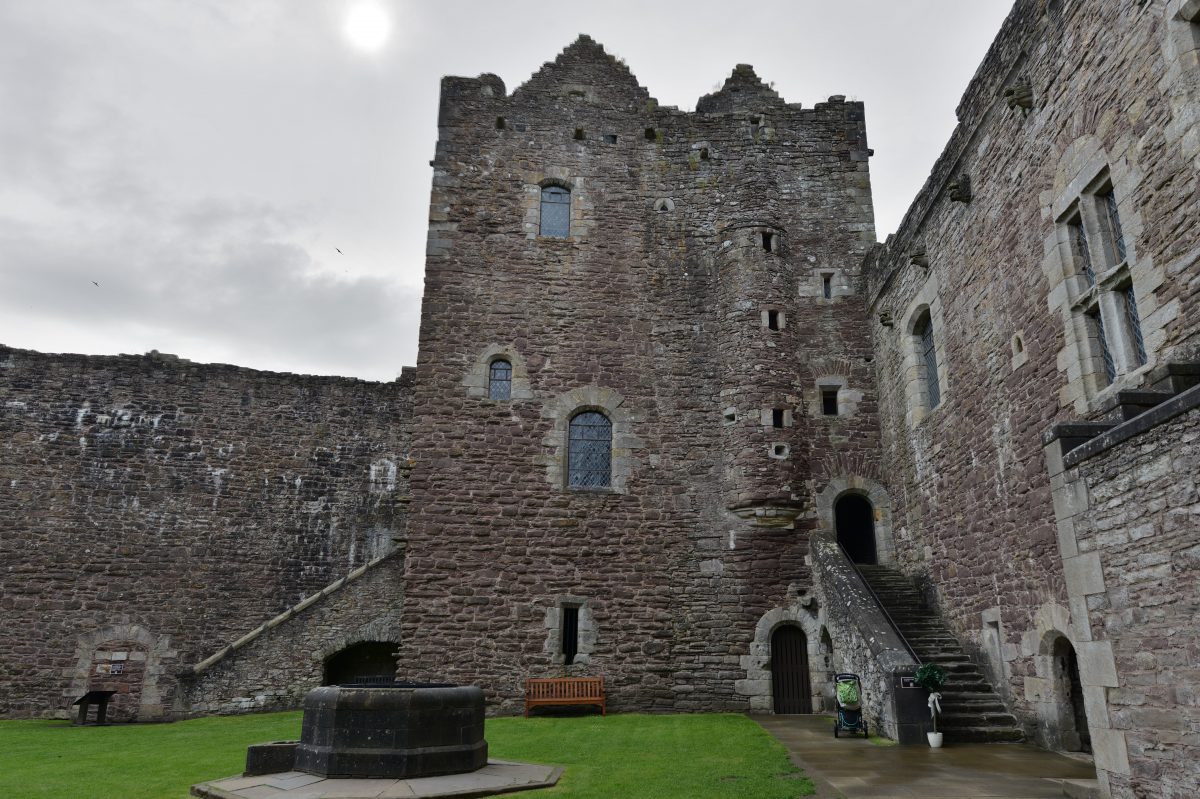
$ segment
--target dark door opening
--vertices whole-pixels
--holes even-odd
[[[398,645],[390,642],[362,642],[350,646],[334,654],[325,662],[323,685],[342,685],[363,680],[375,682],[389,682],[394,680],[396,671],[396,659],[395,655]]]
[[[1068,751],[1078,751],[1091,754],[1092,749],[1076,653],[1068,640],[1064,637],[1059,637],[1054,643],[1052,653],[1055,663],[1055,678],[1059,686],[1059,690],[1070,705],[1063,735],[1064,748]]]
[[[877,557],[875,541],[874,510],[871,504],[866,498],[856,494],[847,494],[837,500],[834,507],[835,522],[838,542],[853,562],[863,564],[877,564]]]
[[[807,642],[804,633],[796,626],[782,626],[773,633],[771,640],[772,694],[775,714],[807,714],[812,712],[811,689],[807,656]]]

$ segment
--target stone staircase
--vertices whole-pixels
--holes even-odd
[[[1023,732],[979,669],[967,656],[959,643],[936,613],[928,607],[911,579],[892,567],[857,564],[858,568],[920,660],[939,664],[947,671],[947,681],[942,692],[938,729],[944,733],[947,742],[1021,742],[1024,738]]]

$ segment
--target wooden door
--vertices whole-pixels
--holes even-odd
[[[772,691],[774,703],[774,712],[778,714],[806,714],[812,712],[811,689],[807,656],[807,640],[802,630],[794,626],[782,626],[772,634],[771,645]]]

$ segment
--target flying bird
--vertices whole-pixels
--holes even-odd
[[[342,254],[342,251],[338,248],[335,247],[335,250],[340,254]]]
[[[94,281],[90,281],[92,282],[94,286],[99,287],[99,286],[98,282]]]

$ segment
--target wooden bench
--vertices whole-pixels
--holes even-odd
[[[526,680],[525,691],[525,717],[533,707],[541,705],[599,705],[602,715],[606,714],[603,677],[565,678],[531,678]]]

